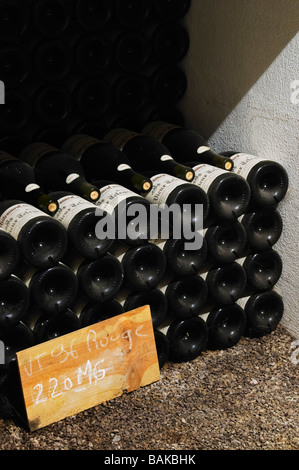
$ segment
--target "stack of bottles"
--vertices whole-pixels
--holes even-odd
[[[189,36],[181,21],[189,10],[190,0],[171,2],[164,0],[115,0],[111,1],[83,0],[23,0],[22,2],[8,1],[0,3],[0,76],[5,85],[5,106],[0,106],[0,139],[13,136],[25,142],[56,135],[56,143],[60,143],[68,133],[88,130],[90,134],[96,125],[106,130],[121,123],[138,128],[145,121],[158,118],[169,119],[182,123],[183,117],[177,105],[185,93],[187,84],[186,76],[180,65],[189,48]]]
[[[269,333],[278,325],[283,313],[283,300],[274,287],[282,272],[282,259],[273,247],[281,235],[283,225],[277,206],[287,192],[288,179],[284,168],[279,163],[240,153],[218,154],[212,151],[202,137],[195,131],[156,120],[145,127],[141,134],[117,127],[104,135],[102,141],[82,133],[70,135],[59,149],[41,141],[26,146],[17,157],[2,150],[0,154],[0,174],[1,186],[0,217],[1,264],[0,275],[0,338],[5,346],[5,363],[0,365],[2,381],[15,362],[17,351],[144,305],[150,305],[160,367],[167,361],[189,361],[200,355],[207,348],[227,348],[236,344],[244,334],[257,335]],[[191,210],[187,219],[194,232],[175,237],[175,218],[169,220],[169,236],[164,238],[161,226],[153,231],[152,208],[177,206],[183,210],[186,203]],[[143,214],[143,220],[136,224],[136,211]],[[195,231],[200,221],[204,224],[199,231]]]

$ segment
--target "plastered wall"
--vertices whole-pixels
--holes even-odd
[[[298,190],[299,182],[299,32],[299,0],[193,0],[190,10],[184,20],[190,35],[190,49],[182,65],[188,75],[188,87],[187,92],[180,106],[186,118],[186,125],[196,129],[209,140],[210,145],[217,151],[234,149],[272,159],[282,163],[288,172],[290,180],[289,191],[279,208],[283,218],[284,227],[282,236],[275,247],[282,257],[284,266],[281,278],[277,285],[283,296],[285,304],[285,312],[282,322],[295,337],[299,338],[299,198]]]

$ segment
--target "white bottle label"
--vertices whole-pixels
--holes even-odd
[[[207,193],[210,187],[210,186],[217,177],[224,174],[227,174],[228,172],[224,170],[218,168],[211,165],[205,164],[199,164],[193,167],[194,173],[195,171],[195,176],[192,182],[192,183],[197,185],[201,187]]]
[[[30,184],[28,184],[25,188],[25,192],[29,193],[30,192],[35,190],[36,189],[40,189],[40,186],[36,184],[32,183]]]
[[[80,212],[85,209],[89,208],[93,208],[96,210],[95,204],[90,203],[84,199],[79,196],[73,195],[68,195],[58,199],[59,209],[53,217],[55,219],[58,221],[67,229],[70,223],[75,216]]]
[[[250,296],[246,296],[248,297],[243,297],[238,299],[236,302],[236,304],[240,306],[243,310],[244,309],[246,305],[248,300],[249,300]]]
[[[127,164],[123,163],[119,165],[118,164],[117,171],[125,171],[123,170],[132,169],[130,168],[132,167]]]
[[[166,161],[173,160],[173,158],[169,155],[162,155],[160,158],[161,161]]]
[[[211,312],[205,312],[207,313],[203,313],[199,315],[200,318],[206,322],[210,313]]]
[[[197,153],[200,154],[201,154],[206,152],[210,150],[210,147],[206,146],[200,146],[199,148],[198,146]]]
[[[119,203],[129,198],[129,197],[136,196],[136,193],[120,185],[116,184],[111,184],[105,186],[101,188],[101,195],[100,199],[96,202],[96,206],[110,214],[113,214],[115,209]]]
[[[233,172],[236,173],[246,179],[248,175],[251,170],[256,164],[264,161],[264,159],[253,155],[243,153],[239,153],[230,157],[232,161],[233,159],[234,165],[234,167]]]
[[[50,217],[45,213],[31,205],[25,203],[22,203],[11,206],[0,216],[0,228],[12,235],[16,240],[20,232],[24,225],[31,220],[38,217],[43,216]]]
[[[241,257],[243,258],[239,258],[235,259],[235,262],[242,266],[243,266],[244,263],[246,259],[246,257]]]
[[[178,186],[186,183],[186,182],[167,174],[159,174],[152,177],[151,178],[153,185],[151,190],[144,196],[149,202],[157,204],[162,204],[166,203],[168,197],[171,192]]]
[[[75,179],[79,178],[79,174],[75,173],[71,173],[73,174],[69,174],[66,179],[66,184],[71,184]]]

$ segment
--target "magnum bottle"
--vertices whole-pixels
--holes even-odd
[[[54,215],[58,209],[58,205],[57,200],[49,196],[39,184],[33,169],[29,164],[15,157],[4,151],[0,151],[0,191],[2,194],[2,198],[9,199],[19,199],[35,206],[50,215]]]
[[[230,171],[233,169],[233,161],[228,157],[215,153],[199,133],[194,130],[175,125],[170,123],[166,123],[161,121],[154,121],[154,122],[147,124],[143,130],[144,133],[157,139],[163,143],[170,151],[174,159],[182,163],[193,161],[200,163],[204,163]]]
[[[185,362],[193,360],[201,354],[207,345],[208,337],[208,329],[206,323],[198,316],[197,316],[183,320],[175,319],[171,317],[164,322],[158,329],[161,332],[166,335],[169,343],[169,360],[173,362]]]
[[[244,297],[238,299],[237,303],[244,309],[246,316],[246,335],[253,336],[260,336],[268,334],[276,329],[277,326],[281,320],[284,312],[284,303],[280,294],[274,290],[270,290],[263,292],[252,292]]]
[[[87,299],[86,301],[81,301],[81,307],[80,302],[76,302],[72,307],[72,309],[77,315],[80,321],[81,327],[85,327],[103,321],[107,319],[118,315],[124,313],[124,309],[120,302],[113,298],[102,302],[97,302],[91,301]]]
[[[2,229],[0,229],[0,282],[5,279],[9,278],[10,275],[14,273],[20,259],[20,246],[18,241],[11,235]]]
[[[160,370],[162,369],[168,360],[169,356],[169,341],[167,337],[163,332],[158,330],[159,329],[154,329],[154,335],[157,352],[159,366]]]
[[[109,253],[107,253],[96,259],[88,260],[74,255],[73,257],[65,261],[76,275],[78,282],[80,292],[89,300],[95,302],[103,302],[111,299],[116,295],[122,284],[123,280],[123,269],[119,260]]]
[[[123,151],[128,158],[132,165],[137,171],[158,170],[190,182],[194,179],[194,171],[188,166],[182,164],[175,161],[166,147],[159,141],[146,135],[122,128],[111,129],[105,136],[104,140],[111,143],[116,146],[119,150]]]
[[[234,162],[234,172],[246,179],[251,189],[251,196],[253,203],[261,207],[274,207],[285,197],[288,187],[288,175],[284,167],[278,162],[244,153],[231,152],[222,153]]]
[[[282,272],[282,260],[278,252],[272,249],[254,253],[250,253],[243,257],[235,261],[244,267],[247,277],[247,282],[255,291],[263,291],[271,289],[278,281]]]
[[[0,228],[11,235],[19,244],[22,257],[29,263],[36,267],[45,268],[55,265],[62,259],[66,251],[68,240],[67,233],[64,227],[55,218],[57,214],[50,216],[33,206],[18,200],[8,200],[0,202]],[[56,200],[54,195],[52,199]]]
[[[243,294],[246,288],[247,278],[244,268],[236,262],[232,262],[224,265],[216,265],[211,267],[206,271],[199,274],[206,281],[208,288],[208,300],[211,300],[216,304],[220,306],[229,305],[235,303]]]
[[[33,332],[31,330],[24,322],[20,321],[12,328],[5,329],[0,331],[0,339],[5,346],[4,353],[4,362],[2,365],[0,362],[0,373],[10,373],[17,361],[17,352],[30,347],[35,344]]]
[[[244,310],[236,303],[230,305],[220,306],[216,305],[211,307],[211,310],[207,313],[201,313],[199,317],[206,321],[209,335],[208,344],[209,347],[219,349],[227,349],[237,344],[245,332],[246,322],[246,316]]]
[[[120,303],[123,307],[124,311],[129,311],[140,307],[145,305],[149,305],[152,319],[153,327],[156,328],[163,322],[166,317],[168,309],[168,303],[166,298],[163,292],[159,288],[154,288],[149,290],[145,290],[139,291],[125,287],[120,290],[116,298]]]
[[[22,159],[34,168],[37,181],[49,192],[58,191],[68,191],[78,195],[90,201],[96,202],[100,196],[100,190],[86,180],[84,171],[79,161],[75,160],[72,156],[48,144],[40,142],[35,142],[26,147],[21,154]]]
[[[238,220],[244,227],[246,231],[248,243],[252,250],[267,250],[277,243],[281,235],[283,227],[283,222],[280,214],[278,210],[263,209],[255,208],[255,210],[244,214]]]
[[[168,305],[169,310],[175,318],[181,319],[185,319],[193,317],[199,314],[200,311],[207,299],[208,293],[208,288],[206,282],[201,276],[197,275],[190,276],[182,279],[174,277],[167,273],[162,280],[158,287],[165,295]]]
[[[176,276],[183,277],[191,276],[198,273],[205,262],[207,258],[208,252],[206,239],[203,237],[201,248],[189,249],[187,245],[189,241],[183,237],[177,238],[170,236],[168,239],[162,240],[163,239],[149,240],[162,249],[165,255],[168,267]]]
[[[102,179],[110,180],[127,188],[139,194],[148,192],[152,189],[152,184],[150,179],[136,172],[131,166],[129,161],[124,153],[111,144],[84,134],[78,134],[70,137],[63,145],[63,150],[71,155],[79,161],[85,173],[87,179],[91,181]]]
[[[33,308],[24,320],[24,322],[31,330],[33,332],[35,344],[39,344],[59,337],[80,329],[80,321],[76,314],[72,310],[68,309],[53,315],[49,315],[41,310],[37,306],[34,310]]]
[[[185,163],[192,167],[195,174],[193,181],[193,183],[199,186],[206,191],[210,201],[211,213],[212,214],[219,219],[232,220],[236,220],[241,214],[245,213],[249,205],[251,193],[250,188],[245,179],[233,172],[227,171],[205,163],[201,164],[194,162]]]
[[[18,277],[14,275],[10,275],[7,279],[0,281],[0,331],[6,329],[11,328],[24,318],[28,310],[30,303],[30,293],[28,288],[24,282]]]
[[[122,264],[124,272],[124,281],[129,285],[132,290],[148,290],[157,287],[165,272],[166,266],[166,260],[163,251],[157,246],[149,242],[148,243],[134,247],[122,243],[118,243],[113,246],[110,251],[115,257],[119,259]]]
[[[70,307],[76,298],[78,290],[78,279],[72,270],[67,266],[61,262],[47,269],[39,269],[33,268],[28,264],[24,263],[19,267],[18,274],[22,280],[28,287],[30,294],[30,299],[31,305],[39,308],[49,315],[52,315],[61,312]]]
[[[97,211],[97,207],[94,203],[90,202],[83,198],[70,192],[58,191],[51,194],[58,200],[59,205],[59,209],[53,218],[64,228],[68,236],[68,240],[71,247],[75,250],[83,257],[90,259],[98,258],[107,252],[114,242],[114,238],[108,236],[107,232],[98,233],[97,224],[104,220],[109,225],[108,220],[110,216],[102,210]],[[113,220],[110,224],[113,225]]]
[[[246,246],[247,236],[244,226],[239,221],[232,222],[228,221],[221,223],[215,221],[202,231],[207,244],[209,254],[217,263],[229,263],[233,262],[242,255]]]

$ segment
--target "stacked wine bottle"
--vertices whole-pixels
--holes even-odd
[[[83,134],[70,135],[60,149],[40,141],[24,148],[17,157],[2,151],[0,155],[1,200],[0,204],[1,270],[0,294],[1,298],[0,333],[6,348],[6,361],[0,370],[5,374],[19,349],[50,339],[143,305],[150,305],[160,367],[168,360],[177,361],[193,360],[206,348],[226,348],[235,345],[244,334],[255,335],[270,333],[277,326],[283,314],[283,300],[274,287],[282,273],[282,259],[274,247],[282,232],[282,220],[277,206],[287,192],[288,178],[284,168],[279,163],[240,153],[218,154],[213,152],[198,132],[156,120],[145,127],[141,134],[118,127],[106,133],[102,140]],[[192,233],[195,238],[174,236],[174,221],[170,221],[168,237],[163,239],[161,227],[152,233],[152,206],[191,206],[190,222],[193,227],[201,220],[203,229]],[[136,206],[145,214],[145,224],[135,224]],[[97,230],[109,226],[111,231]]]

